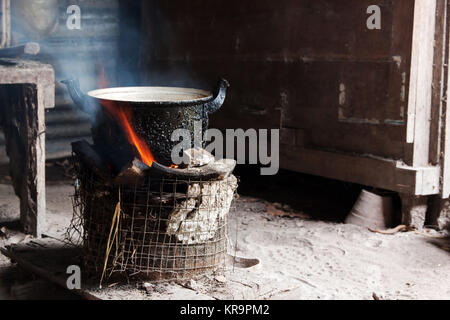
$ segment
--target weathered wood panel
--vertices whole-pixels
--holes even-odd
[[[411,195],[430,195],[437,194],[439,189],[439,167],[432,167],[414,168],[402,165],[396,161],[367,156],[355,156],[341,153],[307,149],[290,145],[281,144],[280,149],[280,155],[284,168],[291,170],[297,170],[300,163],[302,172],[314,175],[324,176],[330,178],[394,191]]]
[[[37,101],[38,91],[36,83],[27,85],[4,85],[0,87],[1,114],[0,125],[3,129],[6,139],[6,151],[10,160],[10,172],[15,192],[20,199],[20,218],[24,232],[39,237],[45,225],[45,156],[41,151],[45,149],[44,122],[42,118],[43,110],[39,110]]]
[[[407,105],[414,9],[414,0],[382,1],[351,0],[339,1],[326,0],[236,1],[216,1],[194,0],[190,1],[145,1],[143,6],[144,30],[148,30],[144,43],[142,62],[145,70],[144,82],[151,84],[187,85],[207,87],[220,75],[227,77],[232,85],[228,101],[222,110],[212,117],[212,125],[222,128],[247,127],[304,129],[305,145],[309,147],[376,155],[388,158],[403,159],[406,148],[406,133],[405,122]],[[378,4],[382,10],[382,30],[368,30],[366,23],[368,6]]]
[[[442,154],[441,165],[442,169],[441,178],[442,185],[441,194],[442,198],[450,198],[450,116],[448,100],[450,89],[449,85],[450,73],[449,63],[450,59],[450,26],[447,22],[446,35],[446,40],[444,53],[444,65],[443,90],[445,99],[442,100],[442,136],[441,144]],[[450,3],[447,3],[447,16],[450,9]]]
[[[10,65],[0,66],[0,127],[4,131],[7,153],[10,159],[10,171],[16,195],[20,197],[20,209],[21,221],[26,232],[39,237],[45,225],[45,114],[45,108],[54,108],[54,72],[52,66],[29,61],[19,60]]]
[[[431,129],[431,110],[433,78],[433,66],[435,39],[436,16],[436,0],[415,0],[413,37],[411,57],[411,64],[407,124],[407,143],[412,145],[411,154],[406,161],[413,166],[425,166],[429,164],[430,139]]]
[[[447,8],[448,5],[447,0],[437,0],[436,19],[435,43],[433,73],[433,84],[431,108],[430,148],[429,157],[430,164],[438,165],[441,159],[442,141],[441,137],[443,133],[442,126],[443,103],[446,87],[445,75],[447,68],[446,64],[448,60],[447,52],[448,46],[447,37],[448,39]]]

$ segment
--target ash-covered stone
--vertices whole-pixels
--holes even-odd
[[[230,209],[237,186],[237,179],[233,174],[224,180],[218,181],[214,181],[200,185],[195,183],[189,186],[188,191],[188,195],[189,199],[180,203],[169,215],[167,229],[167,234],[176,236],[178,241],[188,245],[204,243],[213,238],[219,227],[220,220],[222,222]]]
[[[215,160],[213,155],[204,149],[200,148],[191,148],[191,149],[184,151],[183,156],[184,161],[188,168],[192,168],[205,166],[211,163]]]

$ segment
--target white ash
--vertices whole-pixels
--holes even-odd
[[[215,236],[216,232],[219,227],[219,223],[223,222],[230,209],[237,186],[237,179],[233,174],[227,178],[223,180],[199,184],[193,184],[188,187],[188,200],[182,202],[171,213],[168,218],[167,233],[170,235],[175,235],[180,242],[188,245],[204,243],[211,239]]]

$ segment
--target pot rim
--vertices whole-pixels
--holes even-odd
[[[177,87],[162,87],[140,86],[136,86],[132,87],[117,87],[93,90],[88,92],[87,95],[92,98],[100,100],[117,102],[120,103],[127,103],[147,105],[175,105],[180,106],[194,104],[204,103],[213,99],[213,94],[208,91],[198,89]]]

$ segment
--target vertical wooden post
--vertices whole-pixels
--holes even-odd
[[[431,112],[433,77],[434,49],[436,25],[436,0],[415,0],[414,24],[411,65],[408,106],[407,129],[407,143],[412,145],[412,153],[405,158],[410,159],[408,164],[417,167],[427,166],[429,163],[429,159],[431,124],[430,125]]]
[[[402,223],[408,226],[413,227],[419,230],[423,229],[425,223],[428,206],[428,197],[424,196],[417,196],[406,194],[400,194],[402,205]]]
[[[1,117],[0,122],[5,133],[7,153],[10,159],[10,171],[15,192],[20,199],[20,218],[24,231],[39,238],[44,230],[46,209],[45,198],[45,135],[44,108],[38,108],[38,93],[37,86],[32,84],[16,84],[0,86],[1,102]]]
[[[447,12],[446,40],[445,53],[444,53],[446,60],[445,60],[443,69],[444,73],[443,85],[444,95],[442,99],[442,121],[441,154],[440,152],[441,160],[442,173],[441,184],[441,197],[446,199],[450,197],[450,113],[448,99],[449,99],[450,89],[449,85],[450,71],[449,65],[450,59],[450,19],[449,15],[450,7],[450,2],[447,2]]]

